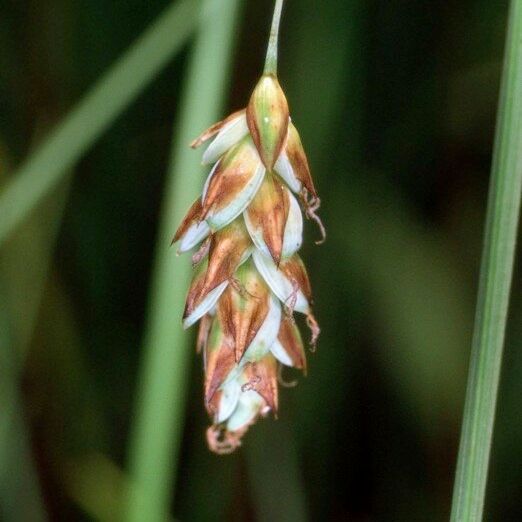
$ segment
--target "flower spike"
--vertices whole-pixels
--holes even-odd
[[[311,344],[314,349],[320,329],[312,310],[312,291],[305,265],[297,253],[303,241],[303,214],[324,229],[317,214],[320,202],[298,131],[290,120],[288,103],[277,77],[277,41],[283,0],[277,0],[263,75],[256,86],[246,108],[211,126],[190,145],[195,148],[211,139],[203,155],[203,164],[212,165],[200,197],[193,203],[172,240],[179,242],[178,253],[194,249],[193,260],[195,273],[187,295],[182,325],[186,328],[200,321],[196,349],[204,358],[204,402],[213,424],[207,429],[207,442],[211,451],[220,454],[233,453],[241,444],[242,438],[256,419],[278,411],[278,383],[287,386],[280,374],[284,365],[306,372],[307,366],[304,343],[294,318],[295,313],[304,314],[311,333]]]

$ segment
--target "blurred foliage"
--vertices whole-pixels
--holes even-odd
[[[181,520],[444,520],[448,519],[470,342],[507,4],[482,0],[421,1],[377,0],[287,0],[282,26],[280,76],[305,145],[322,200],[322,212],[329,235],[324,247],[314,247],[315,229],[308,223],[303,257],[308,261],[322,333],[317,352],[310,355],[309,374],[295,389],[282,391],[279,420],[267,419],[248,434],[242,451],[227,458],[209,454],[204,439],[205,416],[201,396],[201,361],[193,357],[178,482],[171,513]],[[185,51],[163,70],[71,173],[71,180],[45,199],[0,251],[2,398],[13,397],[15,409],[1,414],[11,430],[0,429],[0,509],[2,520],[21,520],[20,504],[11,501],[18,484],[52,520],[118,520],[126,487],[125,467],[155,235],[166,172],[173,119],[180,114],[179,86],[186,69]],[[0,0],[0,187],[41,138],[169,3],[165,1]],[[500,397],[486,520],[521,520],[522,424],[519,410],[522,391],[522,293],[517,265]],[[237,40],[228,110],[243,107],[261,69],[272,2],[246,1]],[[6,447],[15,458],[14,480],[6,480]]]

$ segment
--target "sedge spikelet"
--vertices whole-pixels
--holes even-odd
[[[205,406],[213,421],[207,432],[208,448],[217,453],[230,453],[239,446],[243,435],[258,417],[277,412],[279,367],[283,365],[306,371],[306,359],[303,341],[294,320],[294,313],[304,314],[311,331],[311,343],[314,347],[320,330],[312,312],[312,295],[307,271],[298,253],[303,238],[303,215],[318,222],[324,240],[324,229],[316,213],[320,203],[311,175],[307,159],[297,130],[290,119],[288,104],[275,72],[273,51],[269,47],[270,64],[254,89],[246,108],[213,125],[190,145],[194,148],[212,139],[203,154],[202,163],[212,167],[201,194],[188,211],[172,241],[179,242],[178,253],[197,248],[192,258],[196,270],[188,292],[182,326],[187,328],[199,321],[197,348],[203,353],[205,378],[204,388]]]

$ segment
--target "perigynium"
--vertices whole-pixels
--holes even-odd
[[[258,417],[278,410],[278,366],[283,365],[306,370],[306,359],[303,341],[294,320],[294,312],[303,313],[311,330],[311,345],[315,345],[320,330],[312,312],[311,286],[305,266],[297,253],[302,244],[303,230],[303,213],[318,223],[324,240],[324,229],[316,213],[320,203],[299,134],[290,118],[287,100],[276,76],[277,40],[282,1],[276,2],[264,73],[254,89],[246,108],[213,125],[190,145],[196,147],[213,138],[203,154],[202,163],[212,167],[199,198],[194,202],[172,240],[179,241],[178,253],[197,248],[192,260],[196,270],[187,295],[183,324],[187,328],[199,321],[198,350],[203,353],[205,376],[205,405],[213,421],[207,432],[208,448],[218,453],[230,453],[239,446],[243,435]]]

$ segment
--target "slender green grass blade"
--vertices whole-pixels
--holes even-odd
[[[486,228],[468,382],[451,517],[452,521],[478,521],[482,519],[493,428],[512,275],[522,187],[522,0],[512,0],[510,8],[503,74],[500,98],[486,221]]]
[[[205,0],[202,5],[200,26],[184,86],[180,119],[174,133],[171,165],[165,191],[163,212],[157,242],[156,256],[149,307],[148,325],[144,343],[144,353],[137,394],[135,422],[131,435],[130,454],[131,495],[129,501],[128,520],[139,522],[145,520],[158,521],[165,520],[176,477],[176,466],[184,421],[186,381],[192,349],[189,345],[187,333],[183,332],[181,325],[185,294],[190,280],[190,261],[187,256],[176,258],[174,249],[169,248],[170,239],[188,207],[201,191],[203,173],[199,165],[200,155],[188,148],[189,142],[205,128],[219,118],[227,85],[227,79],[239,2],[235,0]]]
[[[12,181],[0,194],[0,246],[12,231],[34,207],[40,199],[46,195],[117,117],[147,85],[186,41],[195,26],[196,18],[193,0],[180,0],[165,11],[137,40],[129,49],[94,86],[79,103],[50,134],[18,170]]]

